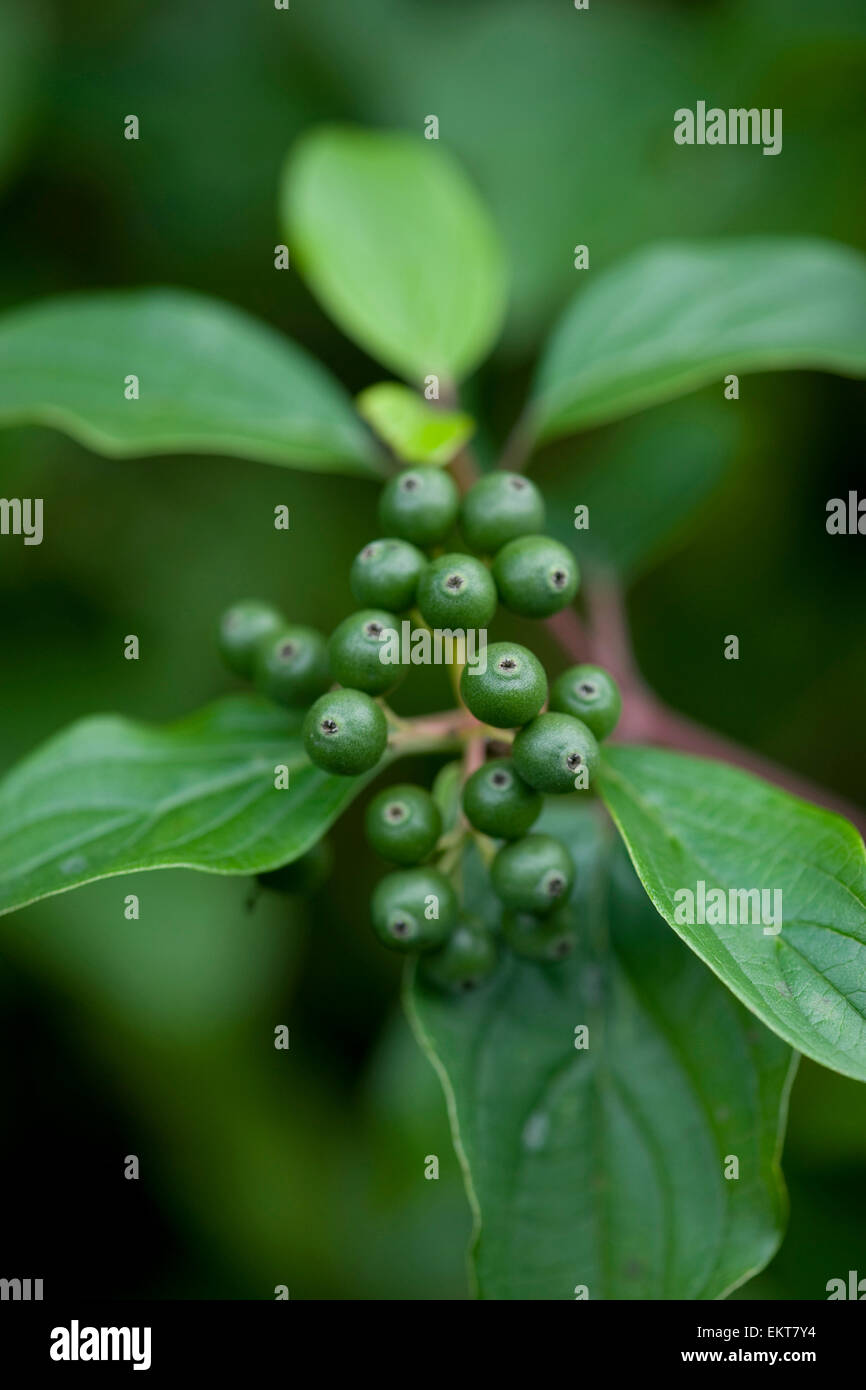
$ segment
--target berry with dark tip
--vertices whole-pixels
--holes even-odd
[[[419,980],[452,995],[475,988],[494,972],[505,938],[515,954],[544,963],[563,959],[577,944],[570,899],[575,870],[569,850],[557,837],[533,831],[547,794],[589,787],[599,766],[598,739],[612,731],[620,711],[620,693],[607,671],[584,664],[562,673],[549,695],[546,672],[532,651],[516,642],[494,642],[460,671],[461,708],[429,719],[395,720],[380,698],[405,675],[401,618],[416,605],[421,622],[459,638],[488,627],[500,601],[520,617],[547,618],[572,600],[580,583],[577,566],[568,548],[542,533],[545,504],[534,482],[501,470],[479,479],[461,502],[453,476],[441,469],[421,463],[406,467],[388,482],[379,501],[384,535],[367,543],[353,560],[350,585],[360,607],[338,625],[327,642],[309,627],[287,625],[275,607],[252,601],[237,605],[223,617],[220,644],[228,664],[240,674],[253,675],[259,690],[288,707],[314,699],[303,720],[302,739],[310,761],[329,773],[357,778],[369,773],[386,754],[392,719],[394,750],[467,743],[473,738],[465,710],[487,728],[486,753],[492,755],[462,783],[466,757],[441,769],[431,792],[406,782],[381,790],[366,806],[365,827],[369,845],[397,868],[382,879],[372,894],[372,921],[377,937],[392,950],[421,953]],[[477,852],[494,849],[484,835],[500,842],[490,864],[488,888],[502,904],[503,929],[460,910],[461,860],[474,837]],[[321,842],[290,864],[258,876],[261,886],[288,893],[313,892],[325,871],[320,861],[331,852]],[[458,518],[470,553],[445,551]],[[468,882],[470,901],[478,889]]]
[[[321,634],[308,626],[285,627],[261,640],[255,652],[252,673],[256,687],[265,695],[276,702],[289,707],[303,706],[323,692],[330,683],[327,644]]]
[[[486,646],[486,667],[482,670],[479,666],[466,665],[461,676],[460,693],[465,704],[477,720],[497,728],[513,728],[527,723],[539,713],[547,697],[547,679],[541,662],[527,648],[516,643],[500,642]]]
[[[511,758],[498,758],[490,761],[474,772],[465,783],[462,797],[463,809],[470,824],[483,833],[495,838],[516,839],[526,834],[539,816],[543,803],[543,798],[518,775]]]
[[[427,547],[440,542],[452,528],[456,520],[459,507],[459,493],[452,477],[441,469],[430,466],[418,466],[399,473],[386,484],[380,497],[379,512],[382,524],[387,533],[406,540],[418,546]]]
[[[621,696],[617,683],[609,673],[599,666],[580,664],[570,668],[560,675],[551,687],[550,710],[567,713],[581,720],[599,741],[613,732],[621,712]]]
[[[505,939],[513,951],[521,957],[543,963],[554,963],[564,960],[573,954],[577,941],[573,912],[569,906],[563,905],[544,917],[524,912],[507,912],[503,914],[502,926]]]
[[[529,912],[543,915],[568,898],[574,879],[574,866],[565,845],[559,840],[545,834],[531,834],[502,847],[495,856],[490,870],[493,889],[506,907],[515,911]]]
[[[316,765],[329,772],[340,775],[358,775],[373,768],[384,753],[387,741],[387,722],[381,709],[368,694],[352,689],[339,689],[322,695],[310,708],[303,723],[303,740],[307,754]]]
[[[364,606],[379,607],[399,613],[413,606],[418,582],[427,562],[422,552],[408,541],[392,537],[375,540],[367,544],[354,559],[350,575],[350,585],[355,599]]]
[[[440,810],[430,793],[420,787],[410,784],[402,784],[381,791],[368,805],[365,820],[365,830],[370,844],[384,858],[402,865],[417,864],[430,854],[442,832],[442,819]]]
[[[426,955],[421,962],[421,973],[424,979],[446,992],[463,993],[476,989],[495,969],[498,954],[495,940],[490,932],[477,923],[460,922],[442,948]]]
[[[426,951],[441,945],[449,935],[456,920],[458,908],[455,891],[449,878],[435,868],[417,867],[394,871],[387,875],[377,884],[372,897],[372,917],[374,929],[384,945],[402,951]]]
[[[469,548],[484,554],[493,554],[503,545],[520,536],[541,531],[544,527],[545,511],[543,499],[537,487],[529,479],[518,474],[496,470],[477,481],[463,498],[460,511],[460,524]]]
[[[399,621],[394,613],[381,609],[365,609],[352,614],[341,622],[332,634],[328,646],[328,657],[332,675],[342,685],[374,695],[383,694],[396,686],[405,674],[405,666],[388,659],[390,655],[399,655]]]
[[[273,605],[257,600],[246,600],[232,605],[221,617],[218,638],[219,650],[226,665],[237,675],[249,678],[252,674],[257,649],[260,642],[267,636],[275,634],[286,625],[283,615]]]
[[[454,553],[438,557],[428,564],[418,584],[417,603],[424,620],[433,628],[460,630],[486,627],[494,615],[497,605],[496,587],[489,571],[481,561],[470,555]]]
[[[542,618],[554,614],[570,603],[577,591],[579,582],[578,567],[570,551],[556,540],[543,535],[526,535],[507,543],[497,554],[493,567],[493,575],[502,603],[514,614],[532,618]]]
[[[570,715],[559,713],[546,713],[540,715],[519,731],[514,740],[512,754],[516,768],[525,781],[541,792],[562,793],[581,788],[583,774],[589,787],[598,768],[599,750],[595,737],[584,723]]]

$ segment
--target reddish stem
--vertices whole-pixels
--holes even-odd
[[[498,464],[499,469],[514,472],[521,472],[532,449],[533,441],[526,418],[523,414],[514,425],[504,445]]]
[[[473,454],[468,447],[464,447],[450,462],[449,467],[461,493],[465,494],[480,476],[480,471]]]
[[[586,591],[591,624],[587,627],[573,610],[566,610],[549,620],[547,625],[563,650],[573,661],[590,661],[608,668],[620,684],[623,696],[623,713],[616,732],[616,742],[646,742],[730,763],[762,777],[793,794],[844,816],[866,836],[866,812],[846,799],[806,778],[670,709],[646,684],[634,661],[622,593],[610,576],[598,575]]]

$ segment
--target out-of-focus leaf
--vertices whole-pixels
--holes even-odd
[[[256,460],[328,471],[375,473],[382,467],[344,389],[313,359],[291,341],[229,305],[182,290],[139,290],[52,299],[16,310],[0,318],[0,424],[40,423],[59,428],[98,452],[113,456],[187,452],[230,454]],[[126,399],[127,378],[138,377],[138,399]]]
[[[327,45],[329,60],[353,93],[356,108],[374,125],[403,124],[422,136],[424,114],[432,110],[440,117],[440,143],[453,150],[477,179],[505,241],[511,273],[504,349],[524,355],[531,341],[544,332],[582,277],[573,267],[575,242],[590,244],[593,266],[623,254],[648,238],[669,234],[672,208],[680,222],[691,213],[688,198],[672,196],[667,167],[660,165],[662,141],[671,137],[671,88],[695,60],[696,24],[687,10],[661,36],[655,15],[644,5],[601,5],[590,19],[567,0],[497,0],[497,4],[453,5],[447,10],[395,0],[371,0],[361,9],[347,8],[343,0],[320,0],[296,18],[312,44]],[[582,137],[591,130],[604,130],[605,140]],[[676,179],[683,162],[673,157],[670,172]],[[638,70],[640,83],[629,79]]]
[[[505,264],[498,234],[481,199],[446,150],[418,135],[327,127],[307,135],[293,151],[284,176],[281,204],[290,244],[314,292],[339,326],[377,359],[417,385],[433,374],[451,383],[467,374],[486,355],[501,325],[505,303]]]
[[[819,368],[854,376],[866,375],[866,258],[852,249],[826,241],[763,238],[724,243],[668,243],[643,251],[589,283],[564,315],[541,362],[529,407],[530,425],[539,439],[551,438],[667,400],[717,379],[721,391],[725,375],[786,368]]]
[[[657,910],[742,1002],[781,1037],[823,1066],[866,1081],[866,853],[858,831],[842,817],[800,800],[737,768],[660,749],[613,746],[606,751],[601,789],[643,883]],[[692,922],[686,920],[690,905],[685,890],[692,894]]]
[[[778,1160],[792,1066],[791,1050],[754,1020],[676,939],[652,908],[625,857],[592,810],[563,799],[548,806],[539,827],[566,840],[578,865],[574,903],[580,941],[571,959],[544,966],[508,955],[491,981],[471,995],[445,996],[426,987],[419,968],[406,996],[417,1037],[441,1076],[476,1223],[473,1251],[479,1294],[486,1299],[571,1300],[583,1284],[590,1299],[713,1299],[721,1296],[764,1265],[778,1245],[786,1215]],[[466,857],[467,908],[497,925],[487,874],[472,853]],[[740,1160],[737,1181],[724,1176],[731,1154]],[[577,1030],[586,1026],[588,1046],[578,1048]]]
[[[394,382],[385,382],[368,388],[357,397],[356,406],[362,417],[391,448],[398,458],[407,462],[445,465],[456,455],[474,432],[475,425],[471,417],[463,412],[437,410],[428,405],[414,390]]]

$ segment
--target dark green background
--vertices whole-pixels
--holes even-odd
[[[430,112],[489,200],[513,258],[513,304],[501,347],[466,392],[486,422],[480,448],[488,455],[520,410],[534,354],[577,282],[570,248],[588,243],[593,274],[653,238],[751,233],[816,234],[864,245],[866,14],[859,0],[785,0],[571,7],[569,0],[294,0],[287,14],[263,0],[5,0],[0,23],[0,308],[65,290],[173,282],[226,298],[286,330],[359,390],[384,374],[332,328],[294,274],[274,271],[276,185],[284,155],[301,129],[332,118],[420,130]],[[468,1217],[435,1076],[413,1046],[397,1007],[398,964],[375,945],[366,922],[366,896],[380,869],[361,848],[358,806],[334,834],[341,870],[328,891],[299,908],[261,898],[249,912],[246,882],[171,872],[108,881],[30,908],[0,923],[4,1214],[0,1274],[44,1277],[47,1294],[268,1297],[283,1283],[295,1298],[462,1298]],[[376,531],[374,485],[218,458],[103,460],[45,429],[0,434],[2,495],[45,498],[45,542],[38,548],[0,540],[3,767],[75,717],[104,709],[155,720],[177,716],[228,688],[212,644],[216,615],[232,598],[261,593],[327,630],[349,610],[349,560]],[[739,403],[721,408],[715,386],[693,404],[719,445],[684,457],[694,503],[643,527],[628,573],[636,649],[646,677],[678,708],[856,800],[864,787],[864,539],[826,536],[825,501],[860,483],[861,387],[815,374],[743,378]],[[827,1279],[866,1268],[866,1089],[804,1063],[794,1090],[785,1164],[792,1198],[791,1230],[779,1256],[747,1293],[766,1298],[823,1298]],[[547,451],[536,473],[566,517],[592,475],[638,441],[646,477],[670,481],[677,406],[598,431]],[[680,149],[671,140],[675,107],[708,103],[784,108],[784,152],[773,159],[752,148]],[[611,548],[646,510],[643,486],[627,486],[605,518]],[[404,710],[438,707],[449,698],[441,671],[418,673],[401,697]],[[291,506],[291,533],[272,530],[274,504]],[[124,634],[140,635],[141,661],[122,660]],[[141,921],[124,921],[123,896],[140,893]],[[727,632],[741,636],[740,662],[721,659]],[[292,1029],[288,1055],[271,1046],[276,1023]],[[423,1180],[424,1156],[439,1154],[441,1181]],[[121,138],[127,113],[141,118],[139,143]],[[139,1155],[142,1180],[124,1181],[123,1158]]]

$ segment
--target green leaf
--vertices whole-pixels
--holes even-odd
[[[371,777],[351,778],[328,775],[308,762],[298,735],[302,718],[252,696],[229,697],[163,729],[112,716],[100,716],[75,723],[22,762],[0,782],[0,912],[7,912],[46,896],[109,876],[142,869],[184,867],[219,873],[250,874],[273,868],[296,858],[317,841]],[[275,788],[275,767],[289,768],[289,788]]]
[[[567,839],[577,864],[576,908],[580,943],[571,959],[545,967],[508,955],[491,982],[472,995],[448,998],[425,987],[420,970],[407,989],[407,1005],[416,1034],[441,1076],[476,1223],[472,1254],[479,1293],[483,1298],[572,1300],[582,1284],[592,1299],[709,1299],[720,1297],[766,1264],[780,1241],[786,1207],[778,1164],[792,1065],[790,1050],[749,1016],[659,921],[610,829],[587,808],[561,800],[547,806],[539,828]],[[475,855],[467,856],[468,909],[496,921],[489,887]],[[739,1180],[724,1178],[730,1155],[739,1158]],[[589,1027],[588,1049],[576,1049],[576,1028]]]
[[[547,439],[624,415],[716,381],[721,394],[725,375],[791,368],[818,368],[855,376],[866,374],[866,259],[858,252],[831,242],[766,238],[716,243],[664,243],[637,254],[593,280],[566,311],[541,362],[529,408],[531,428],[538,439]]]
[[[505,262],[498,235],[481,200],[446,151],[422,137],[327,126],[305,137],[294,149],[284,176],[281,204],[291,248],[317,297],[338,325],[376,359],[417,385],[432,373],[450,383],[466,375],[485,356],[499,330],[505,307]]]
[[[92,294],[49,300],[11,312],[0,319],[0,424],[40,423],[60,429],[101,454],[121,456],[187,452],[229,454],[261,461],[332,471],[371,473],[383,471],[367,434],[355,415],[348,396],[320,365],[289,340],[231,306],[189,292],[173,290],[140,290]],[[125,382],[130,374],[139,378],[139,399],[126,399]]]
[[[355,404],[360,414],[402,461],[444,466],[457,454],[474,432],[475,424],[471,416],[461,412],[437,410],[428,405],[415,391],[398,383],[386,382],[369,387],[357,396]]]
[[[608,430],[587,464],[559,461],[538,480],[548,502],[548,530],[565,544],[575,547],[582,566],[613,571],[626,580],[632,579],[682,534],[718,488],[734,458],[741,417],[722,404],[692,397],[630,419]],[[588,508],[589,526],[585,529],[575,529],[575,506]]]
[[[799,800],[742,771],[718,763],[656,749],[614,746],[607,750],[601,789],[647,892],[658,911],[743,1003],[786,1041],[826,1067],[866,1081],[866,852],[857,830],[840,816]],[[730,890],[767,890],[765,907],[758,925],[715,925],[677,921],[689,907],[681,889],[695,894],[695,918],[699,917],[698,884],[724,892],[727,918],[745,915],[739,899],[732,914]],[[775,889],[781,893],[781,930],[773,927]],[[756,900],[750,910],[750,923],[758,905]]]

